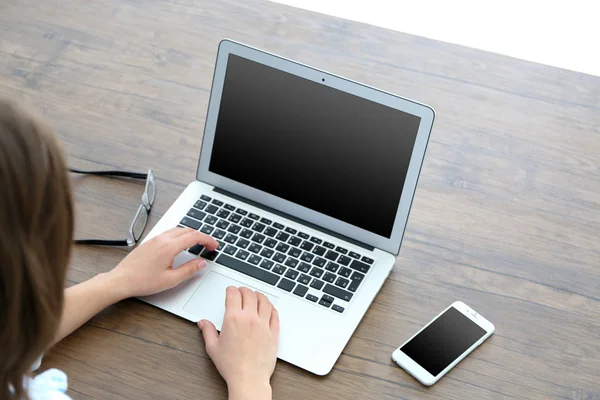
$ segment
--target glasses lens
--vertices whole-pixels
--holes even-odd
[[[136,242],[140,239],[145,229],[147,222],[148,218],[148,214],[144,206],[140,206],[133,222],[131,232]]]
[[[152,206],[154,202],[156,193],[156,185],[154,176],[152,171],[151,169],[148,173],[146,188],[146,193],[148,200],[150,206]]]

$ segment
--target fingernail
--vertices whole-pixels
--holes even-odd
[[[206,266],[206,262],[205,260],[201,260],[197,263],[198,269],[204,268]]]
[[[199,327],[202,331],[204,324],[204,322],[203,321],[199,321],[198,324]]]

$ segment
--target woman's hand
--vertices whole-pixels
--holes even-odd
[[[202,259],[194,259],[172,270],[173,259],[182,251],[197,244],[201,244],[209,250],[214,250],[219,246],[216,240],[198,231],[187,228],[174,228],[155,237],[141,245],[130,253],[127,257],[112,270],[108,274],[120,289],[123,298],[151,295],[174,287],[197,272],[206,265],[206,261]]]
[[[197,322],[204,336],[207,352],[215,364],[219,372],[228,384],[229,400],[254,399],[271,399],[272,394],[270,384],[270,379],[275,367],[278,349],[279,327],[279,319],[277,311],[269,301],[262,293],[254,292],[247,288],[228,287],[226,295],[226,308],[223,325],[220,335],[216,331],[215,327],[210,321],[204,320]]]

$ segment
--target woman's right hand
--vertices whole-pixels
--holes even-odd
[[[202,331],[206,346],[206,351],[213,361],[222,377],[227,381],[230,400],[255,399],[271,399],[272,394],[270,384],[270,378],[273,373],[277,358],[279,331],[279,319],[277,311],[267,298],[261,293],[245,288],[228,287],[226,294],[226,309],[221,333],[219,334],[212,323],[206,320],[199,321],[198,325]]]

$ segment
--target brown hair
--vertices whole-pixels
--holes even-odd
[[[29,374],[32,364],[54,340],[62,312],[64,282],[71,250],[73,231],[73,204],[65,160],[59,145],[51,130],[15,104],[0,98],[0,369],[0,400],[28,398],[23,388],[23,377]]]

